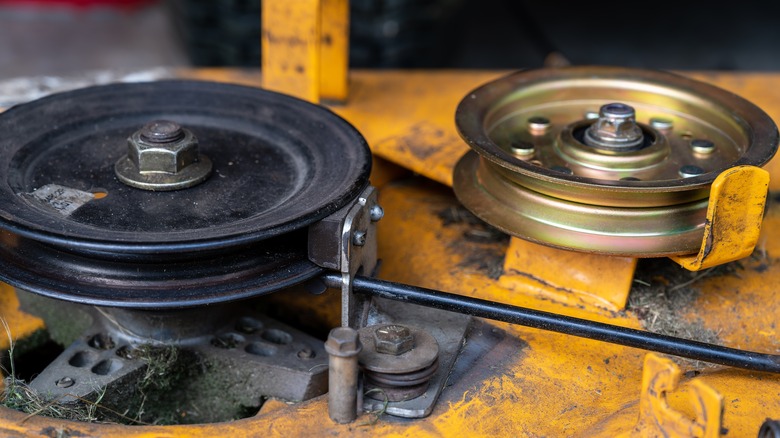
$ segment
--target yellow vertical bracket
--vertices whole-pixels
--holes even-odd
[[[769,172],[754,166],[736,166],[721,173],[712,184],[702,244],[698,254],[671,257],[672,260],[689,270],[696,271],[743,258],[751,254],[759,238],[769,183]]]
[[[621,310],[625,307],[631,287],[637,262],[637,258],[608,256],[596,254],[588,254],[549,247],[514,237],[512,237],[504,261],[504,274],[499,279],[499,284],[507,289],[541,297],[554,301],[575,306],[585,304],[609,310]]]
[[[334,101],[343,101],[347,99],[348,78],[349,0],[263,0],[262,5],[261,41],[262,61],[262,83],[264,88],[291,95],[316,103],[323,99]]]
[[[711,387],[699,380],[692,381],[690,385],[690,399],[695,411],[696,419],[691,419],[670,407],[666,398],[666,393],[677,388],[681,372],[678,366],[668,359],[650,352],[645,358],[640,403],[639,421],[630,436],[637,437],[654,437],[685,438],[690,437],[715,438],[720,436],[723,408],[723,397]]]

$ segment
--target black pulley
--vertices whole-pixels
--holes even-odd
[[[320,273],[322,269],[307,260],[305,228],[353,201],[367,185],[372,159],[364,139],[351,125],[327,109],[284,95],[250,87],[195,81],[164,81],[100,86],[57,94],[9,109],[0,118],[0,279],[18,287],[47,296],[89,304],[144,308],[193,306],[250,297],[299,283]]]

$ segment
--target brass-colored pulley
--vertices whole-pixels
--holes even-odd
[[[752,103],[717,87],[667,72],[613,67],[569,67],[523,71],[496,80],[471,91],[459,104],[456,114],[457,130],[474,151],[465,155],[455,168],[454,189],[460,201],[483,220],[514,236],[556,247],[595,253],[649,257],[696,253],[702,244],[711,184],[723,170],[742,165],[763,166],[777,152],[778,129],[768,115]]]

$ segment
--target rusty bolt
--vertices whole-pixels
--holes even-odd
[[[359,341],[358,335],[356,330],[346,327],[340,327],[332,330],[325,344],[325,348],[329,355],[340,357],[349,357],[357,355],[362,348],[362,346]]]
[[[415,344],[414,336],[409,328],[399,325],[387,325],[376,328],[374,332],[375,348],[378,353],[394,355],[400,355],[409,351],[414,348]]]
[[[347,327],[341,327],[332,329],[325,344],[325,348],[329,356],[329,376],[328,405],[329,415],[332,420],[341,424],[352,422],[356,418],[359,406],[357,400],[358,376],[359,372],[358,361],[358,355],[362,349],[357,330]]]
[[[134,133],[128,140],[128,155],[140,173],[151,173],[160,172],[174,174],[186,167],[198,161],[198,141],[192,132],[183,128],[174,122],[163,120],[157,120],[149,123],[140,130]]]

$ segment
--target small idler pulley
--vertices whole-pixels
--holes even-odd
[[[697,253],[701,247],[711,184],[722,171],[739,165],[762,166],[772,158],[778,147],[778,129],[766,113],[748,101],[719,88],[667,72],[609,67],[571,67],[567,68],[530,70],[512,74],[474,89],[459,103],[455,119],[460,134],[473,150],[460,160],[454,172],[454,188],[458,199],[481,219],[514,236],[555,247],[604,254],[649,257]]]

